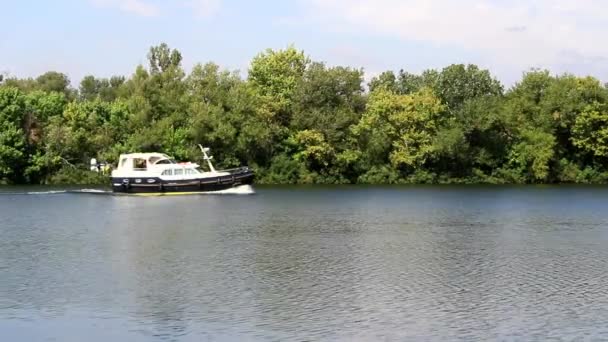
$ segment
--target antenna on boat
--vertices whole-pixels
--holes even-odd
[[[202,152],[204,156],[204,158],[207,162],[210,170],[212,172],[216,172],[211,162],[211,158],[212,160],[213,156],[208,156],[207,154],[210,150],[209,148],[205,148],[200,144],[198,144],[198,145]]]

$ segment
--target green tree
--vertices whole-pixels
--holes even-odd
[[[22,178],[22,171],[26,167],[27,157],[27,150],[25,135],[21,127],[24,119],[26,106],[25,102],[25,98],[19,89],[12,87],[0,87],[0,181],[9,182],[19,182]]]
[[[341,67],[328,68],[322,63],[314,62],[309,65],[295,94],[294,111],[290,127],[295,130],[315,130],[321,132],[333,146],[342,147],[346,140],[346,135],[350,126],[357,123],[365,107],[365,101],[363,93],[363,71]]]
[[[411,95],[399,95],[382,89],[371,94],[368,102],[366,111],[357,125],[353,127],[353,132],[360,140],[364,148],[364,153],[370,162],[370,166],[374,164],[382,164],[388,160],[393,167],[411,171],[420,168],[433,154],[433,137],[437,130],[440,114],[444,109],[439,100],[429,89],[424,89]]]
[[[276,50],[268,49],[254,57],[251,63],[248,75],[248,79],[252,87],[265,99],[270,112],[275,116],[277,121],[286,126],[291,119],[291,113],[298,84],[300,84],[302,78],[309,63],[309,59],[305,56],[303,51],[298,51],[292,45],[286,49],[282,50]]]
[[[148,57],[150,68],[152,74],[164,73],[172,69],[179,68],[182,61],[182,57],[181,53],[177,50],[169,48],[166,43],[161,43],[160,45],[151,47],[149,52]]]
[[[73,93],[70,87],[70,82],[68,77],[64,74],[59,72],[54,71],[50,71],[41,75],[36,78],[37,86],[36,88],[45,92],[55,92],[64,93],[67,97],[72,97]]]
[[[126,80],[123,76],[113,76],[109,79],[101,78],[102,79],[96,78],[91,75],[83,77],[79,87],[79,98],[82,100],[93,100],[99,97],[102,100],[110,102],[115,100],[121,95],[122,87]]]
[[[378,90],[383,89],[394,92],[399,92],[399,89],[397,85],[397,78],[393,71],[385,71],[379,75],[372,78],[368,85],[370,93]]]
[[[499,81],[492,77],[488,70],[481,70],[475,65],[469,65],[458,64],[451,65],[443,69],[438,76],[436,81],[433,86],[434,91],[451,111],[456,111],[468,100],[484,96],[496,96],[502,94],[503,88]]]
[[[139,65],[129,77],[117,76],[102,78],[91,75],[84,77],[77,90],[72,89],[67,75],[52,70],[35,78],[3,77],[0,81],[0,183],[85,182],[98,179],[87,172],[89,157],[114,163],[121,152],[163,151],[179,159],[202,161],[195,145],[200,143],[212,148],[220,168],[247,164],[255,168],[261,182],[280,183],[321,183],[482,182],[501,183],[602,182],[608,180],[606,165],[608,154],[608,89],[593,77],[580,77],[568,74],[553,75],[543,70],[530,70],[506,92],[490,72],[473,65],[460,64],[415,73],[386,71],[372,78],[365,90],[363,70],[313,61],[293,46],[280,50],[265,50],[252,59],[246,80],[236,71],[225,70],[215,63],[197,64],[188,75],[183,70],[181,53],[163,43],[149,49],[147,66]]]
[[[519,169],[523,172],[529,175],[525,178],[531,181],[538,181],[545,182],[549,180],[550,170],[550,163],[554,157],[555,137],[551,134],[540,131],[532,130],[524,130],[521,134],[519,143],[515,144],[510,154],[510,162],[512,166]]]
[[[605,104],[601,104],[596,102],[595,104],[589,105],[577,116],[572,130],[573,134],[572,139],[574,145],[580,149],[597,157],[608,157],[608,109]]]
[[[295,133],[291,139],[296,147],[297,151],[294,155],[295,159],[305,163],[306,163],[310,170],[320,171],[329,166],[335,156],[335,152],[332,146],[325,141],[325,138],[322,133],[314,130],[304,130]]]

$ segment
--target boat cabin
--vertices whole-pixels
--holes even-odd
[[[112,173],[114,177],[152,177],[185,178],[189,178],[202,174],[198,169],[199,165],[194,163],[177,163],[166,154],[158,153],[132,153],[130,154],[124,154],[120,155],[118,166]]]
[[[122,154],[119,159],[118,170],[127,171],[149,171],[149,168],[152,168],[156,166],[165,165],[175,164],[177,163],[165,154],[157,153],[133,153],[131,154]]]

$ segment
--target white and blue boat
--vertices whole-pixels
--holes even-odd
[[[245,185],[252,185],[254,178],[254,172],[248,166],[225,170],[215,170],[211,161],[213,157],[208,155],[209,149],[199,145],[208,165],[209,171],[202,171],[199,164],[188,162],[177,162],[167,155],[162,153],[133,153],[120,155],[117,168],[111,172],[111,180],[113,192],[117,193],[138,194],[169,194],[219,192]]]

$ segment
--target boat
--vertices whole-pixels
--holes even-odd
[[[208,155],[209,149],[199,146],[208,165],[209,171],[202,171],[199,164],[188,162],[177,162],[164,153],[139,153],[121,154],[117,168],[111,172],[111,181],[113,193],[138,194],[178,194],[218,192],[242,186],[248,186],[252,184],[254,179],[254,171],[247,166],[225,170],[215,170],[211,161],[213,157]]]

